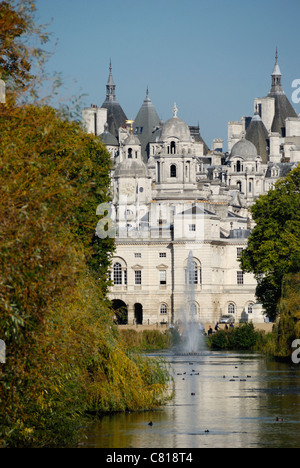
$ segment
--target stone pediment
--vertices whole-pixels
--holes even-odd
[[[156,267],[158,270],[164,270],[168,269],[168,266],[164,264],[162,264]]]
[[[133,270],[139,270],[143,269],[143,266],[142,266],[138,264],[135,265],[131,267]]]

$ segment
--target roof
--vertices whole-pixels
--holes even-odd
[[[99,136],[100,140],[106,145],[113,146],[118,146],[118,142],[117,138],[108,131],[107,127],[108,127],[106,123],[106,126],[105,131],[101,134]]]
[[[285,137],[283,129],[285,129],[285,119],[289,117],[298,117],[297,113],[292,106],[284,92],[282,93],[274,92],[276,93],[269,93],[268,97],[269,96],[274,97],[275,101],[275,112],[273,121],[271,129],[272,132],[276,132]]]
[[[251,232],[252,231],[248,229],[244,229],[238,228],[240,229],[234,229],[230,231],[230,236],[228,237],[235,239],[246,239],[250,236]]]
[[[115,170],[115,174],[114,177],[125,178],[135,177],[139,178],[145,178],[149,177],[148,169],[147,168],[145,164],[145,163],[138,159],[126,159],[117,166]]]
[[[248,128],[246,132],[246,139],[255,145],[258,155],[260,155],[262,159],[263,164],[266,164],[268,160],[267,142],[268,136],[268,132],[261,118],[257,112],[253,117]]]
[[[109,76],[108,81],[106,87],[106,98],[101,107],[107,109],[107,117],[108,131],[118,139],[118,132],[119,128],[126,125],[127,118],[122,108],[117,100],[115,92],[116,87],[112,75],[112,67],[110,61],[109,72]]]
[[[209,149],[207,145],[203,139],[200,133],[200,130],[199,125],[197,126],[189,126],[191,136],[194,138],[195,142],[199,142],[203,143],[203,154],[206,155],[208,154],[209,150]]]
[[[149,142],[153,140],[153,134],[158,127],[159,127],[161,123],[160,119],[152,102],[149,97],[149,93],[147,88],[146,96],[140,109],[135,119],[134,128],[134,132],[138,137],[140,141],[141,145],[142,155],[143,160],[146,162],[148,158],[147,146]]]
[[[254,144],[248,140],[243,138],[233,145],[230,158],[236,157],[240,157],[244,159],[253,160],[257,157],[257,150]]]
[[[190,131],[188,126],[183,120],[175,116],[165,122],[162,129],[161,136],[161,141],[165,141],[167,139],[172,137],[177,138],[181,141],[190,141]]]
[[[135,135],[131,134],[124,140],[123,144],[127,146],[130,145],[136,146],[136,145],[140,146],[141,144],[140,139]]]
[[[285,135],[285,119],[289,117],[297,117],[297,114],[284,92],[281,85],[281,81],[282,75],[278,63],[278,54],[276,49],[275,65],[272,74],[272,85],[268,97],[273,97],[275,101],[275,111],[271,129],[272,132],[278,132],[283,138]]]
[[[275,167],[279,169],[279,173],[278,177],[285,177],[295,166],[295,164],[293,163],[269,163],[268,166],[265,176],[267,178],[271,178],[272,176],[272,168]]]
[[[117,138],[118,138],[118,132],[119,128],[126,125],[126,122],[127,118],[122,108],[118,102],[119,101],[109,101],[105,100],[101,107],[107,109],[107,118],[108,128],[109,132]]]
[[[217,216],[216,213],[214,213],[210,211],[207,210],[198,204],[196,204],[190,208],[180,213],[177,214],[180,215],[202,215]]]

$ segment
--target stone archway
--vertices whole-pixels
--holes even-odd
[[[120,325],[124,325],[128,324],[128,309],[126,304],[121,300],[113,300],[112,303],[113,308],[117,322]]]
[[[138,325],[142,325],[143,323],[143,306],[141,304],[137,303],[134,306],[134,313],[135,323]]]

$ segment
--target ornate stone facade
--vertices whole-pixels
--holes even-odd
[[[272,79],[271,90],[267,97],[254,100],[254,115],[228,124],[228,153],[222,151],[222,140],[215,139],[210,151],[200,134],[199,128],[188,126],[178,115],[179,111],[175,103],[172,117],[164,123],[160,121],[147,91],[145,99],[135,121],[126,120],[125,113],[116,136],[115,123],[123,113],[118,106],[116,119],[107,120],[104,131],[99,137],[104,142],[114,161],[112,176],[112,214],[116,229],[116,250],[112,265],[110,297],[122,323],[173,323],[180,319],[180,312],[185,300],[185,292],[187,285],[193,284],[195,295],[189,307],[192,315],[196,314],[201,322],[217,322],[223,314],[230,314],[237,320],[263,321],[262,308],[256,301],[255,293],[256,283],[252,274],[242,274],[238,259],[246,245],[253,224],[248,209],[258,196],[267,192],[279,178],[285,175],[297,165],[300,159],[300,120],[285,95],[281,87],[281,77],[277,54]],[[110,67],[106,101],[115,100],[115,88]],[[187,271],[187,264],[190,253],[193,257],[193,273]]]

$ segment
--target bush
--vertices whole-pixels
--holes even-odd
[[[260,336],[260,332],[256,331],[252,323],[242,323],[235,327],[228,330],[220,330],[216,333],[211,335],[208,340],[208,344],[210,348],[219,349],[246,350],[254,350],[258,342]]]

